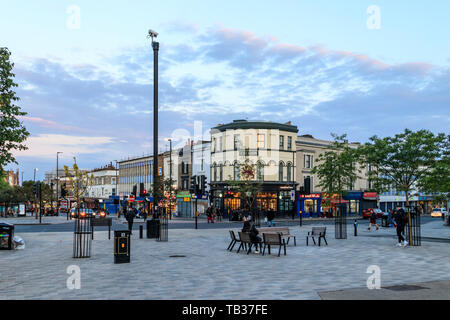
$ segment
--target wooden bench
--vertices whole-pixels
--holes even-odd
[[[279,247],[278,257],[279,257],[281,252],[281,248],[284,247],[284,255],[286,255],[286,243],[284,238],[282,238],[282,234],[280,233],[263,233],[263,242],[264,246],[262,254],[264,256],[266,247],[268,248],[268,251],[269,255],[271,254],[270,249],[272,245],[278,245]]]
[[[259,232],[264,234],[265,233],[281,233],[282,237],[282,238],[287,239],[286,245],[287,244],[288,245],[291,237],[292,238],[294,239],[294,244],[296,247],[296,236],[290,234],[290,231],[288,227],[270,227],[268,228],[262,228],[258,229]]]
[[[110,239],[110,234],[112,222],[112,218],[91,218],[91,222],[92,238],[93,241],[94,237],[94,227],[97,226],[108,226],[108,239]]]
[[[327,246],[328,244],[326,240],[326,227],[312,227],[312,231],[308,232],[308,234],[306,237],[306,244],[308,247],[308,239],[311,237],[313,239],[314,245],[316,245],[315,238],[316,237],[318,237],[319,241],[319,247],[321,243],[321,239],[323,238]]]
[[[255,248],[258,248],[258,244],[261,250],[262,243],[253,243],[250,238],[250,234],[247,232],[242,232],[240,231],[238,232],[241,244],[240,245],[237,251],[238,254],[241,248],[247,248],[247,244],[248,246],[247,254],[249,254],[251,251],[252,246],[255,246]]]

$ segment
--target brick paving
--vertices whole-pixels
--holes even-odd
[[[132,233],[131,264],[113,264],[113,241],[107,239],[107,232],[101,231],[95,233],[95,239],[92,244],[92,254],[90,259],[72,259],[73,234],[69,232],[15,233],[26,241],[26,250],[0,251],[0,299],[212,299],[321,299],[320,292],[329,292],[347,289],[360,289],[362,295],[369,290],[365,288],[368,275],[366,271],[369,265],[378,265],[381,269],[381,287],[403,284],[450,280],[450,248],[449,243],[424,241],[420,247],[395,248],[395,229],[381,229],[377,231],[360,228],[358,237],[354,237],[349,225],[348,240],[334,240],[334,226],[328,226],[328,246],[305,246],[305,234],[312,229],[308,226],[291,227],[291,233],[297,235],[297,248],[289,244],[286,256],[277,257],[273,251],[271,256],[265,256],[232,252],[226,251],[229,241],[228,229],[169,229],[169,242],[158,242],[152,239],[138,239],[139,232]],[[439,219],[423,225],[423,234],[450,239],[450,227],[444,227]],[[68,276],[66,270],[69,265],[78,265],[81,270],[81,290],[68,290],[66,283]],[[171,258],[170,255],[184,255],[187,257]]]

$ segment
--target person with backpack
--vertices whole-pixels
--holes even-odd
[[[406,246],[409,244],[408,243],[403,236],[405,225],[407,224],[408,220],[408,216],[406,212],[404,211],[402,207],[398,207],[396,212],[395,213],[394,220],[396,224],[396,225],[398,240],[397,246]]]
[[[374,225],[375,225],[377,231],[379,228],[379,227],[376,222],[377,217],[375,212],[373,209],[372,212],[369,219],[370,219],[369,224],[368,230],[370,231],[371,230],[371,226]]]
[[[131,208],[131,209],[127,211],[125,217],[128,223],[128,228],[130,232],[130,236],[132,234],[132,230],[134,219],[137,213],[137,209],[135,208]]]
[[[273,219],[274,221],[275,214],[273,209],[271,208],[270,208],[267,214],[267,218],[269,227],[270,227],[274,226]]]

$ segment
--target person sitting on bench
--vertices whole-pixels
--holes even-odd
[[[259,253],[259,252],[258,248],[260,243],[262,243],[262,238],[258,236],[259,232],[256,228],[254,224],[246,219],[245,215],[243,218],[244,224],[242,230],[242,232],[246,232],[249,233],[250,238],[251,242],[255,245],[255,253]]]

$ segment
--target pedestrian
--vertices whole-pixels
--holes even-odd
[[[207,219],[207,223],[210,223],[211,219],[211,207],[208,207],[206,211]]]
[[[368,228],[369,232],[371,230],[371,226],[374,225],[375,225],[377,231],[379,228],[379,227],[376,222],[377,217],[375,212],[373,209],[369,219],[370,220],[369,222],[369,226]]]
[[[268,212],[267,217],[269,227],[270,227],[274,226],[273,219],[274,221],[275,214],[273,209],[271,207]]]
[[[128,223],[128,228],[130,232],[130,234],[132,234],[132,230],[134,219],[137,213],[137,212],[136,208],[130,208],[132,209],[128,210],[125,216],[126,219]]]
[[[144,221],[145,223],[147,219],[147,211],[144,207],[143,211],[143,215]]]
[[[396,229],[398,238],[398,241],[397,246],[407,246],[408,242],[404,239],[403,235],[405,226],[408,220],[408,217],[406,212],[400,207],[398,207],[396,213],[395,211],[394,220],[396,225]]]
[[[311,207],[310,206],[308,212],[309,210],[309,216],[312,217],[313,215],[313,208]]]
[[[259,254],[259,248],[261,245],[262,241],[261,237],[258,236],[259,232],[256,228],[253,222],[249,221],[244,215],[243,220],[244,224],[242,230],[242,232],[248,232],[249,234],[250,240],[255,246],[255,253]]]

